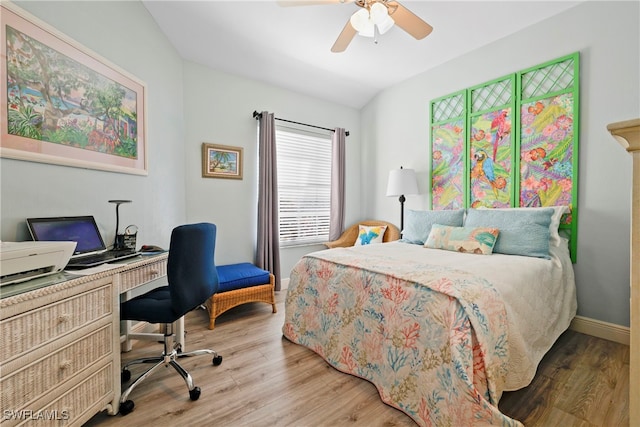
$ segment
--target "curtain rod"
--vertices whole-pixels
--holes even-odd
[[[331,129],[313,125],[293,121],[280,118],[274,117],[275,120],[296,124],[309,127],[316,128],[329,131],[334,132],[334,129]],[[261,117],[262,113],[255,111],[254,110],[253,115],[254,119],[258,119]],[[349,131],[345,131],[345,135],[349,137]]]

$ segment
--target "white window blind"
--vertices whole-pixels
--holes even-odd
[[[331,137],[324,134],[276,126],[277,164],[279,203],[279,236],[281,246],[290,246],[318,243],[328,241],[330,216],[331,162]]]

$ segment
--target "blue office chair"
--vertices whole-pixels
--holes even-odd
[[[175,360],[180,358],[208,354],[213,356],[213,365],[220,365],[223,357],[210,349],[182,352],[180,346],[173,344],[173,323],[190,311],[204,303],[218,288],[218,277],[214,259],[216,232],[216,225],[207,223],[178,226],[172,232],[168,257],[167,274],[168,286],[157,288],[121,304],[121,319],[164,324],[164,350],[161,356],[138,359],[128,362],[121,370],[122,383],[129,381],[131,377],[129,366],[136,364],[153,363],[154,365],[137,378],[121,395],[119,410],[122,415],[130,413],[134,407],[134,402],[127,399],[132,390],[160,366],[172,366],[184,379],[189,390],[190,399],[195,401],[199,398],[201,391],[199,387],[195,387],[191,375]]]

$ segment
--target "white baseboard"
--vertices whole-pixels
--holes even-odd
[[[572,321],[570,325],[570,329],[582,333],[620,343],[626,345],[630,345],[630,328],[602,321],[581,316],[576,316]]]

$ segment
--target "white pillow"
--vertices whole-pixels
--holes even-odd
[[[369,226],[359,225],[359,232],[354,245],[355,246],[365,245],[379,243],[383,243],[383,237],[387,227],[386,225],[376,226]]]
[[[568,212],[569,210],[568,206],[550,206],[546,207],[526,207],[504,208],[491,208],[481,207],[477,209],[509,210],[537,210],[551,208],[555,210],[551,218],[551,222],[549,227],[550,237],[549,242],[551,246],[559,247],[561,243],[561,238],[559,234],[559,227],[561,219],[563,214]]]

